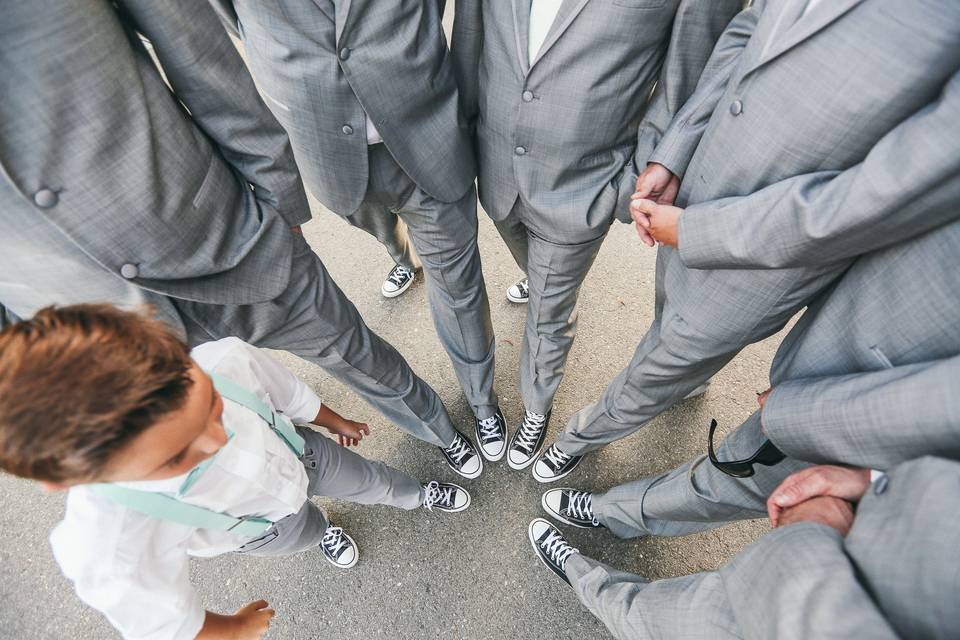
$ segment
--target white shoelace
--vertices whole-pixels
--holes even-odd
[[[453,507],[453,497],[454,487],[450,486],[441,487],[437,481],[432,481],[424,486],[425,494],[424,500],[422,506],[430,511],[434,505]]]
[[[483,441],[499,440],[503,438],[503,435],[498,423],[497,416],[496,414],[492,416],[478,421],[480,436]]]
[[[547,450],[544,455],[545,459],[550,462],[555,470],[560,468],[573,458],[572,456],[565,454],[554,445]]]
[[[540,435],[545,426],[546,419],[546,415],[525,411],[525,417],[517,433],[515,444],[526,451],[529,455],[533,453]]]
[[[389,274],[387,279],[399,288],[412,275],[412,272],[403,266],[398,264],[394,268]]]
[[[348,545],[348,541],[343,534],[343,529],[340,527],[335,527],[331,526],[326,529],[321,544],[334,559],[338,558],[342,549]]]
[[[594,517],[592,510],[592,493],[588,492],[575,491],[571,491],[567,493],[568,501],[567,510],[567,515],[572,516],[580,520],[591,521],[595,526],[599,525],[598,519]]]
[[[567,559],[571,554],[580,552],[576,548],[572,547],[558,532],[552,530],[538,543],[544,552],[561,570],[565,570],[565,563]]]
[[[522,297],[527,297],[529,293],[528,279],[524,278],[516,283],[516,286],[520,293]]]
[[[444,450],[455,464],[460,465],[465,457],[472,454],[472,449],[467,441],[463,437],[458,435],[454,444]]]

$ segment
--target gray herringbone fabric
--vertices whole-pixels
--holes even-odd
[[[412,510],[422,506],[423,490],[421,483],[409,475],[379,461],[370,460],[311,429],[302,427],[297,430],[305,440],[305,452],[301,459],[308,479],[307,498],[299,511],[278,521],[262,535],[244,544],[236,552],[259,556],[282,556],[313,549],[319,545],[327,528],[331,525],[324,510],[309,499],[314,496],[326,497],[361,504],[377,504]]]
[[[108,1],[90,0],[68,3],[42,0],[5,6],[0,31],[0,161],[6,186],[0,210],[13,221],[42,215],[103,268],[119,276],[122,270],[135,285],[173,296],[216,303],[248,303],[270,300],[287,286],[292,245],[288,227],[309,220],[309,208],[283,132],[260,100],[242,61],[211,10],[180,0],[162,3],[123,1],[129,24],[151,40],[175,93],[167,87],[138,38],[129,34]]]
[[[376,236],[384,238],[395,260],[415,268],[398,248],[405,243],[401,234],[408,233],[425,272],[436,331],[477,418],[494,415],[498,403],[493,388],[495,346],[477,241],[475,171],[472,142],[460,124],[457,88],[441,24],[442,2],[411,0],[376,2],[372,0],[283,0],[275,2],[213,0],[227,16],[234,8],[251,66],[269,105],[288,132],[309,189],[332,210]],[[385,143],[367,145],[364,110],[375,123]]]
[[[251,0],[210,0],[229,21],[237,20],[254,75],[270,107],[289,135],[307,187],[327,208],[344,217],[353,213],[362,203],[368,183],[367,143],[364,112],[370,116],[398,163],[422,190],[442,202],[456,202],[468,191],[477,173],[470,139],[460,122],[456,81],[441,23],[444,0],[278,0],[268,3]]]
[[[529,279],[530,301],[520,366],[520,389],[526,409],[547,414],[562,379],[566,358],[575,337],[579,288],[616,214],[629,219],[627,201],[652,149],[653,130],[666,125],[693,90],[716,39],[742,4],[742,0],[703,2],[691,0],[632,0],[628,2],[565,0],[532,65],[528,56],[531,0],[465,0],[456,4],[453,47],[466,114],[476,130],[480,171],[479,198]],[[660,87],[650,125],[637,130],[651,91],[658,78]]]
[[[619,536],[688,534],[732,520],[763,516],[766,498],[787,475],[810,463],[833,463],[885,470],[912,458],[930,454],[960,460],[960,326],[956,321],[960,312],[960,221],[911,240],[859,258],[837,283],[810,307],[783,341],[770,371],[773,389],[761,417],[767,436],[790,457],[774,467],[755,466],[756,476],[740,480],[721,473],[701,457],[667,472],[621,485],[595,497],[595,508],[600,520]],[[763,441],[759,411],[725,439],[716,453],[722,461],[748,458]]]
[[[735,19],[718,44],[695,93],[673,121],[651,158],[682,176],[679,251],[663,247],[658,254],[656,319],[626,369],[611,382],[601,399],[573,416],[557,444],[568,454],[583,454],[633,432],[702,383],[747,345],[773,334],[848,267],[852,256],[909,238],[960,216],[960,137],[948,135],[960,117],[960,46],[960,5],[952,1],[904,3],[893,0],[840,0],[822,3],[798,21],[805,0],[759,1]]]
[[[242,61],[215,14],[205,2],[124,0],[117,10],[106,0],[80,0],[70,3],[40,0],[4,6],[0,39],[0,229],[34,232],[27,256],[22,244],[0,252],[0,267],[8,260],[19,261],[0,278],[0,303],[22,318],[51,303],[106,302],[127,306],[153,302],[162,316],[187,334],[191,343],[236,335],[253,344],[291,351],[324,367],[406,431],[436,445],[449,445],[454,439],[453,426],[438,396],[389,345],[370,330],[300,235],[288,228],[310,219],[307,202],[285,134],[261,100]],[[148,37],[170,88],[135,31]],[[12,232],[0,236],[0,247],[23,238]]]
[[[716,571],[650,582],[640,577],[620,572],[581,555],[572,555],[565,568],[580,601],[606,625],[617,639],[627,640],[662,638],[707,639],[724,638],[805,640],[809,638],[888,638],[935,639],[953,637],[960,622],[960,609],[956,605],[956,566],[951,560],[960,541],[960,463],[929,457],[903,463],[890,471],[883,483],[876,482],[861,499],[853,526],[845,539],[833,529],[813,522],[795,524],[770,532]]]
[[[465,0],[456,4],[453,45],[466,115],[475,124],[480,168],[479,191],[481,203],[495,221],[508,216],[518,195],[533,209],[550,221],[551,239],[582,243],[605,233],[618,203],[623,205],[631,193],[638,166],[642,170],[653,147],[644,144],[638,153],[638,128],[654,83],[659,79],[668,104],[676,112],[693,90],[714,43],[729,20],[742,5],[742,0],[725,0],[707,3],[688,0],[627,0],[621,1],[565,0],[532,66],[528,64],[529,0]]]

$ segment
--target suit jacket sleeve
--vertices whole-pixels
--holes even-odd
[[[277,210],[289,226],[299,225],[311,219],[305,193],[286,134],[260,98],[252,78],[214,9],[208,3],[189,0],[123,0],[122,4],[134,22],[135,29],[149,39],[169,84],[196,124],[215,145],[226,162],[253,188],[258,201]]]
[[[676,175],[682,178],[742,52],[753,33],[766,0],[756,0],[749,8],[742,11],[731,20],[717,41],[714,36],[709,42],[716,40],[716,44],[702,71],[693,94],[680,109],[677,102],[690,78],[683,78],[673,99],[675,111],[669,126],[662,135],[652,131],[659,141],[655,150],[643,161],[660,163]],[[708,33],[726,13],[728,3],[710,3],[700,3],[699,13],[704,12],[709,4],[712,13],[706,21],[709,25],[700,25],[699,33]],[[663,114],[654,113],[651,117],[662,123]],[[695,47],[692,56],[694,60],[699,56],[699,48]],[[665,85],[665,92],[674,90]],[[678,58],[684,55],[679,52],[674,53]],[[685,29],[686,25],[681,21],[680,26]]]
[[[479,115],[479,68],[483,45],[483,19],[482,8],[483,0],[456,0],[451,45],[451,53],[458,82],[461,110],[468,125],[473,128]]]
[[[719,0],[711,2],[702,2],[698,0],[683,0],[674,19],[669,47],[664,60],[655,92],[638,130],[638,143],[635,155],[635,165],[641,171],[660,142],[667,128],[693,93],[718,40],[730,22],[743,6],[743,0]]]
[[[931,454],[960,460],[960,397],[957,392],[960,378],[960,355],[948,358],[869,372],[830,377],[801,379],[776,384],[762,411],[763,429],[775,445],[790,456],[817,463],[841,463],[877,469],[888,469],[902,461]]]
[[[841,172],[825,171],[802,175],[779,182],[747,196],[727,198],[691,205],[679,218],[679,246],[681,259],[689,268],[780,268],[829,264],[900,242],[960,218],[960,136],[946,135],[960,120],[960,73],[955,74],[946,85],[939,99],[905,120],[879,140],[861,163]]]
[[[831,527],[810,522],[802,522],[774,530],[739,554],[719,571],[743,638],[754,639],[859,638],[892,639],[898,637],[860,581],[855,565],[844,551],[844,538]]]

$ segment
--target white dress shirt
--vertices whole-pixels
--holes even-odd
[[[368,145],[378,144],[383,142],[383,139],[371,118],[365,114],[366,124],[366,136]]]
[[[532,65],[546,38],[564,0],[532,0],[530,12],[530,23],[528,37],[528,62]]]
[[[83,601],[103,613],[125,638],[150,640],[193,639],[203,626],[205,609],[189,580],[188,556],[213,556],[235,550],[247,540],[225,531],[203,530],[155,518],[127,509],[83,486],[70,489],[64,518],[50,536],[55,558]],[[301,461],[256,413],[225,399],[222,422],[233,436],[180,500],[234,516],[259,516],[274,521],[298,511],[307,498],[307,476]],[[265,353],[234,337],[200,345],[191,352],[194,361],[206,371],[216,371],[249,390],[300,425],[315,419],[322,402],[308,386]],[[186,478],[186,474],[164,481],[123,483],[131,488],[175,494]]]

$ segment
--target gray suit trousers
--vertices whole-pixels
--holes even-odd
[[[360,504],[382,504],[409,510],[418,508],[422,502],[422,486],[416,479],[381,462],[369,460],[310,429],[299,428],[298,432],[306,439],[306,448],[302,460],[308,477],[308,496],[320,496],[340,499]],[[317,547],[330,523],[324,510],[308,499],[299,511],[279,521],[264,534],[244,544],[237,552],[263,556],[287,555]]]
[[[650,582],[639,576],[620,571],[580,554],[572,554],[566,562],[566,573],[580,602],[604,624],[617,640],[634,640],[660,638],[679,639],[725,639],[742,637],[733,610],[726,597],[721,577],[716,571]]]
[[[720,526],[726,522],[766,516],[766,499],[786,477],[810,465],[790,457],[771,467],[755,465],[755,475],[749,478],[734,478],[716,469],[704,455],[685,463],[668,472],[626,483],[594,495],[593,506],[595,516],[617,536],[627,538],[649,535],[668,536],[682,536]],[[756,412],[722,442],[715,451],[719,460],[740,460],[748,457],[765,441],[760,429],[760,412]]]
[[[380,203],[375,203],[365,199],[356,212],[344,218],[349,224],[373,236],[383,245],[394,262],[412,271],[419,270],[422,265],[410,240],[407,226],[396,212]]]
[[[450,358],[462,389],[476,417],[485,418],[495,414],[498,403],[493,387],[495,344],[477,239],[478,229],[476,191],[472,186],[461,199],[452,203],[441,202],[426,193],[406,174],[383,144],[369,147],[369,180],[362,210],[386,212],[404,222],[424,269],[433,320],[441,343]]]
[[[534,212],[518,197],[509,215],[502,220],[494,220],[496,227],[520,268],[526,273],[529,283],[529,299],[519,367],[519,382],[524,408],[544,415],[550,410],[564,374],[565,364],[577,332],[579,290],[600,249],[613,217],[603,227],[600,235],[596,237],[596,229],[584,229],[587,239],[565,237],[559,240],[556,233],[547,234],[542,225],[548,222]]]
[[[248,305],[219,305],[174,299],[137,287],[100,266],[42,217],[14,221],[0,213],[0,233],[5,249],[0,255],[0,303],[16,316],[27,318],[46,305],[103,302],[131,309],[149,303],[161,317],[184,334],[192,345],[233,335],[257,346],[289,351],[319,365],[365,399],[401,429],[430,444],[448,446],[456,439],[453,425],[439,397],[411,368],[395,349],[369,329],[350,300],[345,296],[300,234],[296,236],[289,286],[280,296],[268,302]]]
[[[657,258],[655,320],[637,347],[630,364],[610,382],[599,400],[585,407],[571,417],[556,443],[568,455],[583,455],[633,433],[705,382],[745,347],[772,335],[784,327],[789,320],[844,271],[847,263],[807,268],[750,271],[724,270],[700,271],[684,268],[678,253],[670,247],[660,247]]]
[[[396,349],[368,328],[354,305],[343,293],[304,239],[298,233],[295,243],[290,284],[279,297],[269,302],[249,305],[212,305],[182,300],[174,301],[184,319],[191,344],[233,335],[259,347],[285,350],[317,364],[360,395],[397,426],[420,439],[437,446],[449,446],[455,439],[455,430],[443,404],[433,389],[417,376]]]

